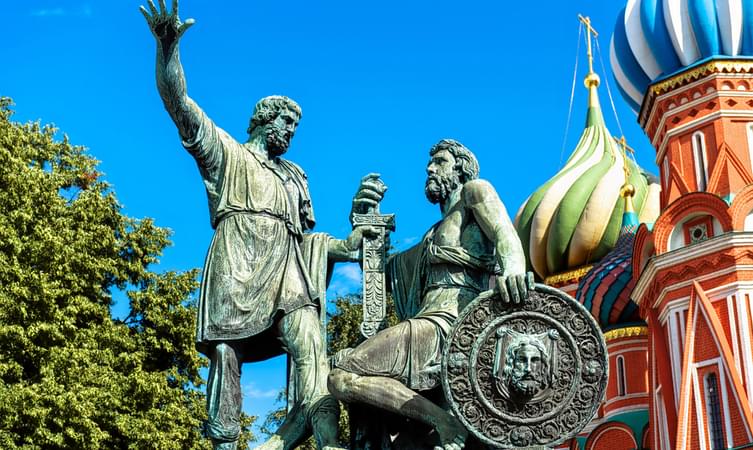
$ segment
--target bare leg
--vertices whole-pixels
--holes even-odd
[[[338,449],[337,435],[339,416],[339,406],[327,389],[327,376],[329,369],[318,313],[314,307],[304,307],[289,313],[280,321],[278,328],[283,346],[295,363],[296,380],[298,392],[296,404],[275,434],[264,444],[256,448],[262,450],[290,450],[307,437],[309,429],[313,431],[319,449]]]
[[[463,448],[467,435],[467,431],[457,419],[429,400],[407,387],[399,381],[387,377],[375,376],[361,376],[339,369],[334,369],[329,376],[329,387],[334,396],[344,402],[358,402],[367,404],[426,423],[434,428],[438,434],[443,450],[459,450]]]

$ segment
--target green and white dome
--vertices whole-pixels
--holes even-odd
[[[636,188],[634,203],[640,222],[653,222],[659,213],[659,185],[649,179],[632,159],[625,157],[620,145],[613,137],[605,125],[597,94],[598,78],[594,73],[585,78],[589,92],[589,103],[584,130],[578,143],[565,165],[558,173],[533,193],[521,207],[515,219],[515,225],[527,256],[529,266],[541,279],[580,268],[599,260],[613,248],[619,235],[624,205],[620,195],[620,188],[625,182],[624,165],[628,164],[630,176],[628,181]]]

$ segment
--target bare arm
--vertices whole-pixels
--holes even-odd
[[[497,279],[497,288],[504,301],[512,301],[516,303],[523,300],[527,297],[527,291],[532,288],[532,278],[526,274],[525,256],[517,234],[502,202],[491,184],[482,180],[474,180],[466,184],[463,192],[465,204],[472,212],[475,219],[485,236],[495,244],[496,256],[498,262],[503,271]]]
[[[347,239],[343,240],[332,237],[329,238],[328,253],[328,259],[332,262],[360,262],[360,256],[359,251],[361,243],[362,234],[359,230],[359,234],[352,233]]]
[[[142,6],[140,8],[157,42],[157,51],[156,70],[157,86],[165,107],[176,125],[184,141],[192,141],[196,135],[201,123],[201,111],[198,107],[187,95],[185,78],[179,55],[179,40],[188,28],[194,24],[194,19],[189,19],[182,23],[178,16],[178,0],[172,0],[172,12],[168,12],[164,0],[159,0],[160,10],[155,7],[153,0],[148,0],[148,4],[151,14]]]

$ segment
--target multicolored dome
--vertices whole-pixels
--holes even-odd
[[[534,192],[519,210],[515,220],[515,225],[525,250],[530,268],[543,280],[552,275],[576,269],[599,260],[613,248],[619,235],[624,205],[619,193],[624,181],[624,165],[628,163],[630,174],[629,182],[635,187],[635,206],[642,222],[654,222],[659,210],[658,185],[650,186],[646,177],[632,159],[624,157],[624,153],[605,125],[597,94],[598,77],[592,74],[586,80],[589,90],[589,103],[585,128],[575,149],[565,165],[555,176]]]
[[[626,7],[619,14],[610,46],[610,57],[612,69],[622,95],[634,111],[638,111],[648,87],[653,82],[712,57],[729,57],[740,58],[753,57],[753,0],[628,0]]]
[[[635,282],[632,276],[632,255],[634,238],[639,224],[636,214],[632,211],[626,211],[623,215],[623,219],[619,237],[613,250],[592,267],[579,283],[575,298],[588,309],[604,330],[615,325],[637,322],[641,321],[637,305],[630,298]]]

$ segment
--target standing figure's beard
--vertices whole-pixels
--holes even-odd
[[[286,132],[277,128],[271,127],[267,127],[265,131],[265,136],[267,151],[274,156],[280,156],[286,152],[290,144],[291,136]]]
[[[447,200],[452,192],[460,186],[460,180],[457,173],[454,173],[449,176],[444,176],[436,174],[432,174],[428,176],[425,186],[425,194],[428,200],[433,204],[439,203]]]

